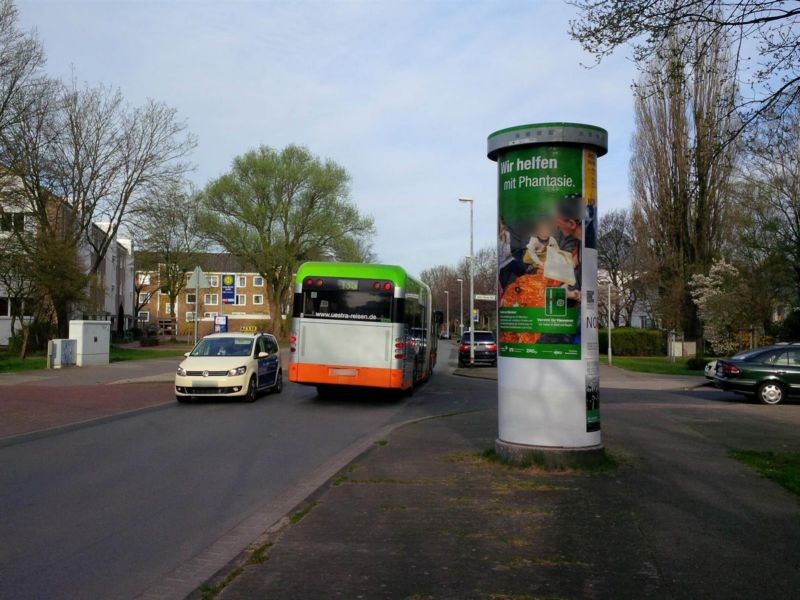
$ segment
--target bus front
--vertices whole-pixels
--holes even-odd
[[[381,388],[405,389],[413,385],[413,363],[407,355],[415,349],[408,339],[405,325],[397,322],[398,308],[402,306],[404,274],[398,267],[333,263],[307,263],[299,269],[296,281],[290,350],[291,354],[289,378],[292,382],[317,386],[321,392],[333,386],[359,386]]]

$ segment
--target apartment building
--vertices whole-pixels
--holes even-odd
[[[160,334],[184,336],[193,334],[195,314],[198,318],[198,334],[202,336],[213,331],[215,317],[223,315],[228,316],[228,331],[253,331],[264,329],[266,321],[271,318],[267,301],[265,284],[262,276],[237,258],[225,253],[206,253],[197,257],[197,264],[203,271],[208,283],[207,287],[196,290],[187,287],[191,272],[185,274],[186,284],[176,299],[173,318],[169,295],[162,286],[160,267],[136,270],[136,286],[139,290],[137,303],[139,328],[155,330]],[[223,299],[223,286],[227,295]]]

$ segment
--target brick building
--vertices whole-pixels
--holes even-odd
[[[184,286],[177,298],[173,319],[168,294],[163,291],[160,279],[160,268],[136,269],[137,302],[139,327],[143,329],[154,328],[162,335],[189,336],[193,334],[195,311],[198,315],[198,335],[203,336],[213,331],[215,316],[228,316],[228,331],[251,331],[264,330],[271,317],[266,295],[266,287],[261,275],[232,255],[221,253],[206,253],[198,256],[196,262],[203,271],[209,286],[198,291]],[[223,304],[222,291],[223,278],[227,275],[232,276],[235,287],[235,303]],[[141,252],[136,254],[146,261],[148,256]],[[185,274],[187,284],[191,275],[191,270]]]

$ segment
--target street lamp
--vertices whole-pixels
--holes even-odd
[[[460,330],[459,339],[463,337],[463,279],[459,278],[457,280],[460,286],[460,307],[459,318]]]
[[[470,366],[474,366],[474,324],[473,320],[474,310],[474,260],[473,247],[474,199],[466,197],[459,197],[459,202],[468,203],[470,207],[470,236],[469,259],[469,270],[470,284],[469,295],[470,305],[469,309],[470,327]]]
[[[447,337],[449,340],[450,335],[450,331],[449,308],[449,291],[445,290],[446,300],[446,313],[447,333]]]

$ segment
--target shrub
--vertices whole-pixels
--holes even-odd
[[[686,367],[691,370],[696,370],[700,371],[704,370],[704,368],[708,361],[707,359],[695,357],[690,357],[686,362]]]
[[[615,356],[661,356],[666,355],[666,341],[663,333],[659,330],[632,328],[612,328],[612,351]],[[600,353],[605,354],[608,350],[608,331],[602,328],[599,332],[599,339]]]
[[[143,337],[139,340],[140,346],[145,347],[155,346],[159,344],[159,337]]]
[[[778,336],[781,341],[800,341],[800,310],[795,310],[788,315],[782,322]]]

